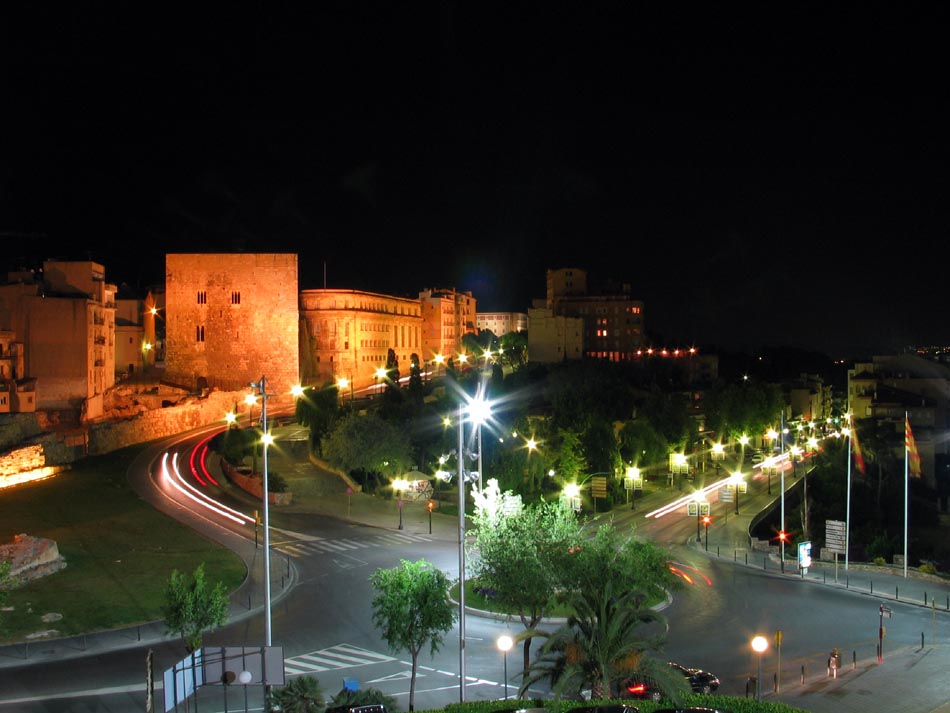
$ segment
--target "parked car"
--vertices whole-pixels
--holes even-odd
[[[669,665],[683,674],[688,680],[693,691],[699,693],[707,694],[716,690],[720,684],[718,677],[711,673],[700,669],[686,667],[674,662],[669,662]]]
[[[670,667],[684,675],[688,682],[693,692],[707,694],[716,690],[720,684],[718,677],[711,673],[700,669],[690,668],[674,662],[667,662]],[[664,692],[653,683],[647,680],[630,680],[625,683],[622,697],[626,697],[657,702],[664,697]]]
[[[656,709],[653,713],[733,713],[729,710],[723,709],[717,709],[706,707],[688,707],[686,708],[672,708]]]

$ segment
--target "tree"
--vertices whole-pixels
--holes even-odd
[[[622,682],[634,676],[651,680],[677,705],[681,703],[681,696],[689,690],[683,677],[670,671],[668,666],[646,655],[646,651],[658,651],[665,639],[662,635],[640,638],[640,627],[654,623],[665,624],[665,618],[659,613],[644,606],[644,594],[636,590],[618,592],[609,581],[603,587],[591,586],[572,594],[570,600],[574,613],[567,622],[547,639],[537,659],[527,671],[519,690],[519,696],[538,680],[549,679],[556,695],[575,694],[590,686],[592,699],[618,698]]]
[[[582,526],[572,511],[558,502],[542,502],[524,507],[520,512],[493,517],[490,511],[482,509],[476,511],[473,517],[475,536],[472,563],[473,575],[483,587],[493,592],[493,600],[500,609],[517,613],[526,631],[534,631],[555,601],[561,584],[560,573],[571,553],[584,538]],[[531,636],[523,639],[523,665],[526,670],[530,662]]]
[[[272,692],[273,701],[278,704],[282,713],[323,713],[326,708],[324,694],[318,680],[314,676],[304,675],[293,679],[283,687]]]
[[[615,592],[638,592],[643,599],[634,602],[639,606],[671,589],[678,588],[683,583],[670,572],[668,564],[669,554],[653,542],[638,539],[617,529],[612,523],[608,522],[598,526],[592,537],[588,537],[562,564],[560,570],[560,585],[563,590],[582,595],[587,591],[592,598],[608,588]]]
[[[205,578],[203,562],[194,571],[191,582],[187,581],[185,576],[177,570],[173,571],[166,587],[163,614],[168,632],[180,634],[189,652],[201,648],[203,631],[223,625],[228,619],[229,600],[224,583],[220,581],[211,587]]]
[[[374,477],[379,475],[392,476],[406,472],[412,463],[409,439],[402,429],[372,413],[362,415],[352,411],[339,420],[334,428],[322,441],[322,454],[333,466],[346,472],[363,471]]]
[[[438,652],[443,642],[444,634],[451,629],[455,620],[455,611],[449,599],[449,581],[445,574],[425,560],[413,562],[401,560],[401,567],[377,570],[369,579],[377,591],[372,603],[373,611],[373,622],[393,652],[407,651],[411,658],[411,673],[409,699],[409,711],[414,710],[414,697],[419,653],[428,642],[431,656]]]
[[[295,410],[295,417],[299,424],[310,428],[310,437],[311,447],[318,446],[323,438],[332,428],[339,415],[340,396],[338,387],[334,384],[327,384],[322,388],[307,387],[302,394],[296,401]]]

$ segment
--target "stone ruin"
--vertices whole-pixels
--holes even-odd
[[[66,561],[59,552],[57,543],[51,539],[34,537],[24,534],[15,535],[12,543],[0,544],[0,561],[9,561],[11,565],[9,575],[20,584],[54,573],[66,567]]]

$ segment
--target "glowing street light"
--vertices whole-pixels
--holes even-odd
[[[351,405],[353,400],[353,384],[347,377],[339,377],[337,380],[337,387],[340,394],[341,406],[345,403],[345,393],[347,388],[349,387],[351,391]]]
[[[628,482],[628,486],[627,490],[630,494],[631,504],[631,510],[635,510],[635,495],[638,485],[642,487],[641,471],[638,467],[632,466],[626,468],[626,478]]]
[[[386,378],[388,373],[386,369],[382,367],[378,367],[375,371],[374,375],[376,380],[377,386],[377,394],[382,388],[382,384]]]
[[[744,483],[744,476],[740,471],[736,471],[731,475],[730,479],[735,488],[735,514],[739,515],[739,493],[740,485]]]
[[[393,482],[393,489],[397,494],[398,499],[397,506],[399,513],[399,519],[398,530],[404,530],[403,519],[403,508],[402,493],[408,488],[409,484],[407,480],[403,479],[395,479]]]
[[[507,665],[507,657],[508,651],[513,647],[513,638],[507,635],[500,635],[497,640],[497,648],[503,652],[504,666],[504,697],[506,701],[508,698],[508,688]]]
[[[249,427],[252,427],[253,423],[253,407],[256,402],[256,396],[252,393],[248,393],[250,394],[245,395],[244,402],[248,406],[249,420]]]
[[[756,695],[757,701],[761,702],[762,698],[762,660],[763,654],[768,648],[768,638],[761,636],[757,636],[752,639],[751,644],[752,648],[758,655],[758,665],[756,689]]]
[[[262,416],[263,468],[262,477],[263,499],[264,573],[265,587],[265,646],[271,646],[271,597],[270,574],[269,523],[268,461],[268,446],[274,441],[267,428],[267,406],[266,377],[262,376],[258,382],[249,383],[250,388],[259,390],[262,404]],[[245,399],[250,406],[256,399],[253,394],[249,394]]]

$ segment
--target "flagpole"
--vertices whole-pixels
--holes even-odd
[[[910,444],[907,436],[910,429],[910,418],[904,410],[904,578],[907,579],[907,504],[910,480],[909,456],[910,450],[908,447]]]
[[[849,412],[848,416],[849,418],[850,432],[848,446],[847,473],[846,517],[845,557],[845,571],[849,570],[849,550],[850,528],[850,510],[851,488],[851,471],[852,451],[854,428],[853,417]]]

